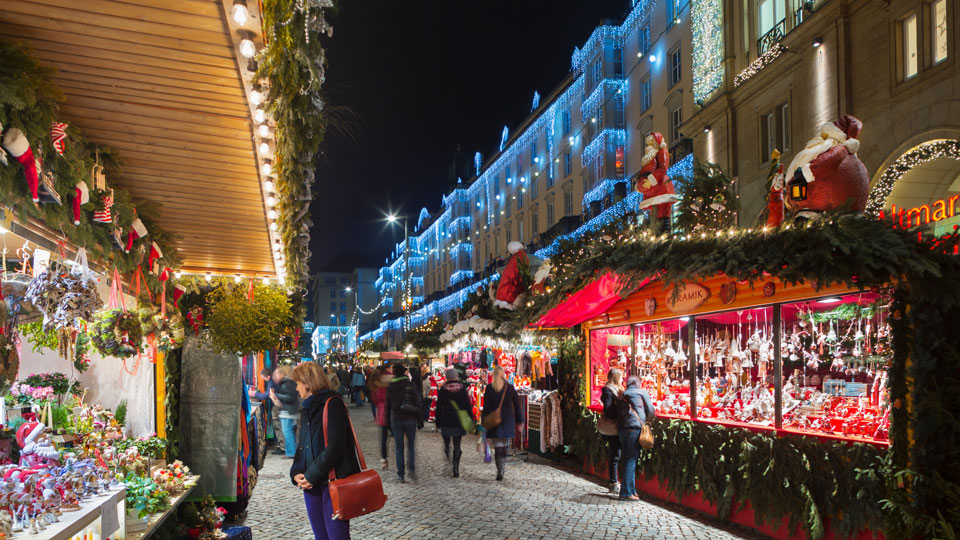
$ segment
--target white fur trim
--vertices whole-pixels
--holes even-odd
[[[860,145],[859,139],[851,138],[846,140],[843,144],[851,154],[857,154],[859,149]]]
[[[840,143],[846,142],[847,138],[846,134],[832,122],[828,122],[821,125],[821,137],[824,139],[832,139]]]
[[[149,255],[156,257],[163,257],[163,254],[158,245],[154,242],[152,242],[151,245],[151,254]],[[155,256],[154,254],[155,251]]]
[[[795,217],[811,219],[815,219],[821,216],[822,212],[817,211],[808,209],[805,209],[798,212]]]
[[[816,179],[810,167],[809,163],[802,165],[801,169],[803,176],[807,183],[811,183]]]
[[[658,184],[658,180],[656,178],[653,174],[648,174],[646,178],[647,181],[649,181],[649,185],[650,187],[654,186]]]
[[[639,204],[639,208],[644,209],[650,206],[671,202],[675,202],[679,197],[675,194],[662,194],[649,198],[650,199],[644,198]]]
[[[524,246],[521,242],[515,241],[511,241],[508,245],[508,250],[511,254],[515,254],[520,251],[524,250]]]
[[[131,224],[131,228],[134,233],[136,238],[141,238],[147,236],[148,232],[146,228],[142,222],[139,218],[135,218]]]
[[[665,149],[667,148],[667,144],[665,142],[661,142],[658,148]]]
[[[77,183],[75,187],[79,191],[80,203],[81,205],[89,203],[90,200],[89,195],[89,189],[86,183],[81,181]]]
[[[3,146],[13,157],[18,158],[30,149],[29,141],[19,129],[12,126],[3,137]]]
[[[836,143],[831,139],[825,139],[818,136],[809,141],[804,149],[794,156],[789,165],[785,170],[785,178],[792,179],[797,169],[809,164],[816,159],[819,155],[833,147]],[[808,182],[812,181],[812,174],[808,177]]]

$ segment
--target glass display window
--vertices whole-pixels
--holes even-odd
[[[783,428],[789,431],[882,443],[888,442],[889,405],[886,368],[892,359],[889,320],[889,297],[884,293],[858,293],[782,305],[781,346],[782,370],[782,408]]]
[[[597,407],[601,406],[600,397],[603,386],[607,384],[607,372],[612,368],[618,368],[628,374],[631,329],[628,325],[610,328],[595,329],[590,331],[590,369],[589,374],[590,406]]]
[[[773,429],[776,425],[774,363],[774,307],[765,306],[696,316],[695,325],[697,360],[697,400],[696,417],[701,420],[724,423],[745,424]]]
[[[690,385],[688,333],[687,328],[689,316],[670,320],[634,325],[635,356],[629,374],[639,376],[643,387],[650,396],[658,415],[690,418]]]

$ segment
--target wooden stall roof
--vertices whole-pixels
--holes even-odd
[[[55,80],[67,98],[60,111],[64,121],[81,129],[92,141],[116,148],[125,164],[121,175],[108,176],[108,183],[128,189],[134,197],[163,206],[157,220],[162,228],[181,237],[177,245],[185,270],[273,276],[274,268],[250,110],[222,0],[82,0],[16,0],[3,2],[0,11],[0,34],[31,44],[37,57],[58,71]]]

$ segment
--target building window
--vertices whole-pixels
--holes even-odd
[[[525,238],[524,237],[524,222],[521,218],[518,224],[518,240],[522,242],[524,242]]]
[[[553,187],[554,183],[554,178],[552,175],[548,175],[546,182],[546,186],[548,190],[549,189]]]
[[[340,291],[340,296],[341,298],[345,298],[346,294],[346,290],[344,289]]]
[[[493,177],[494,183],[494,194],[495,196],[500,194],[500,178],[499,174],[498,174]]]
[[[679,106],[671,111],[670,120],[670,141],[671,145],[681,138],[680,127],[682,124],[682,106]]]
[[[504,244],[508,246],[511,241],[512,240],[511,235],[512,228],[511,223],[507,223],[505,226],[504,231]]]
[[[582,190],[585,195],[589,192],[592,187],[592,183],[588,177],[583,177],[582,180]]]
[[[340,319],[339,317],[341,327],[346,325],[346,315],[340,315]]]
[[[534,175],[530,180],[531,200],[535,199],[538,195],[538,191],[539,177],[538,175]]]
[[[641,113],[649,110],[652,105],[651,78],[648,74],[640,83],[640,95]]]
[[[623,74],[623,51],[622,47],[616,47],[614,50],[614,76],[617,78],[622,78]]]
[[[917,18],[916,14],[912,14],[902,22],[903,58],[903,76],[904,80],[910,79],[918,74],[918,55],[917,32]]]
[[[554,206],[553,202],[547,203],[546,217],[548,226],[553,226],[551,225],[555,223]]]
[[[597,157],[594,163],[594,179],[599,181],[601,179],[605,177],[604,170],[604,162],[603,155],[601,152]]]
[[[775,149],[785,152],[789,152],[789,107],[786,103],[778,106],[768,113],[761,115],[760,135],[761,135],[761,151],[760,162],[769,162],[772,151]]]
[[[758,37],[762,37],[779,25],[780,22],[786,18],[784,12],[785,6],[783,0],[760,0],[758,4],[758,18],[759,26],[758,30],[759,34]]]
[[[572,171],[572,155],[570,151],[567,151],[564,156],[564,175],[565,177],[570,175]]]
[[[568,136],[571,131],[571,117],[570,110],[568,109],[562,112],[562,128],[563,136]]]
[[[330,297],[335,299],[337,294],[336,289],[331,289],[330,292]]]
[[[620,179],[624,178],[625,172],[625,149],[622,145],[615,148],[615,170],[616,178]]]
[[[531,223],[532,233],[535,235],[539,233],[539,228],[538,215],[536,212],[532,214],[531,219]]]
[[[593,84],[595,85],[599,83],[602,79],[602,61],[598,59],[593,67]]]
[[[505,172],[506,184],[511,184],[512,182],[511,168],[508,165],[505,169]]]
[[[679,46],[670,53],[670,85],[671,87],[679,82],[682,76],[681,65],[681,52]]]
[[[477,209],[481,208],[481,197],[479,193],[478,193],[475,198],[475,205]]]
[[[947,4],[946,0],[936,0],[930,6],[932,29],[932,55],[934,64],[940,63],[946,59],[948,55],[947,32]]]
[[[499,257],[501,253],[500,250],[500,240],[499,231],[495,236],[495,257]]]
[[[336,302],[331,302],[330,305],[330,310],[331,312],[335,312],[336,310]]]
[[[346,305],[345,303],[341,303],[340,306],[340,311],[346,311]]]
[[[345,276],[342,276],[340,279],[340,283],[344,285],[350,284],[349,283],[349,278]]]
[[[516,195],[517,201],[517,208],[518,210],[523,208],[523,200],[524,192],[522,188]]]
[[[573,215],[573,194],[571,190],[564,191],[564,215]]]
[[[505,203],[505,216],[509,218],[512,214],[512,207],[511,200],[508,199]]]
[[[330,318],[331,325],[335,325],[337,321],[337,319],[336,314],[332,314],[331,313]]]
[[[502,211],[503,210],[499,211],[495,210],[494,212],[495,218],[495,225],[499,225],[500,223],[500,218]]]
[[[650,48],[650,28],[648,24],[638,31],[638,48],[640,60],[643,61]]]
[[[336,278],[333,276],[326,276],[325,279],[325,284],[328,285],[335,285],[336,283]]]
[[[530,164],[535,165],[537,161],[537,142],[535,141],[530,144]]]

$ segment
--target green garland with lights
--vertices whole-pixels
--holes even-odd
[[[52,81],[55,71],[40,63],[26,46],[8,39],[0,39],[0,55],[4,60],[0,66],[0,122],[5,130],[14,126],[26,135],[35,154],[42,153],[43,170],[54,174],[56,189],[63,199],[63,205],[33,203],[24,176],[23,168],[9,156],[9,166],[0,167],[0,199],[22,222],[31,217],[40,220],[53,230],[59,230],[74,245],[86,248],[92,260],[101,262],[106,266],[115,266],[122,272],[133,272],[145,257],[136,249],[127,254],[112,246],[110,226],[92,222],[90,218],[93,206],[83,209],[84,216],[80,225],[74,225],[70,202],[77,182],[86,181],[91,189],[91,199],[95,199],[90,182],[90,172],[97,159],[110,172],[118,172],[121,166],[118,158],[109,149],[93,144],[75,126],[68,127],[64,155],[60,156],[53,148],[49,133],[53,121],[70,121],[58,115],[59,103],[64,100],[61,91]],[[150,231],[150,240],[161,246],[163,265],[174,268],[181,265],[172,243],[175,238],[157,226],[154,217],[159,213],[157,208],[144,202],[134,202],[126,190],[113,186],[115,199],[112,209],[114,225],[126,231],[136,214]],[[147,275],[148,284],[155,289],[158,283],[155,276]]]
[[[255,79],[268,81],[267,110],[276,122],[276,159],[279,230],[286,253],[285,271],[288,287],[301,290],[306,286],[310,256],[309,235],[312,224],[308,207],[313,197],[311,187],[315,179],[315,161],[328,121],[328,115],[324,113],[325,101],[320,89],[324,79],[326,57],[320,39],[321,32],[331,33],[322,9],[316,2],[304,2],[300,0],[264,0],[263,5],[264,26],[267,36],[267,44],[257,57],[259,65]]]
[[[905,174],[917,166],[936,159],[947,157],[960,160],[960,140],[946,139],[926,142],[907,152],[886,168],[872,189],[866,208],[866,212],[871,215],[879,215],[882,211],[887,198],[892,191],[894,184]]]

